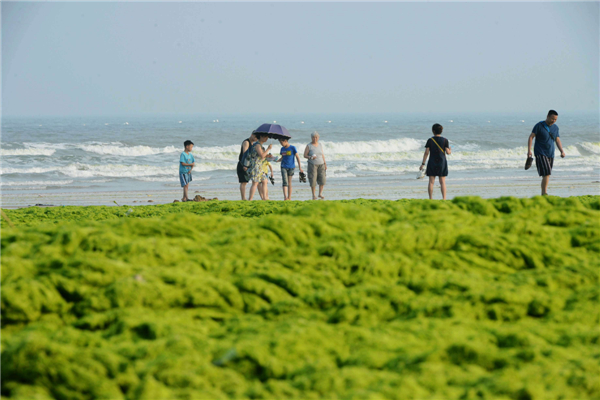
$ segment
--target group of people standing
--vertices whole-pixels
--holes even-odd
[[[559,114],[554,110],[549,110],[545,120],[537,123],[533,128],[528,140],[528,151],[525,169],[529,169],[533,163],[532,150],[532,143],[535,138],[535,143],[533,151],[535,158],[536,167],[539,175],[542,179],[541,186],[541,195],[547,195],[548,185],[554,161],[555,149],[555,144],[560,149],[562,159],[566,156],[559,136],[559,129],[556,123]],[[432,126],[433,137],[428,140],[425,146],[426,148],[420,170],[423,170],[429,156],[429,160],[427,163],[426,174],[429,178],[428,193],[431,200],[433,196],[433,189],[436,177],[438,177],[444,201],[446,198],[446,187],[445,178],[448,174],[448,166],[446,155],[452,154],[448,139],[441,137],[443,128],[439,123]]]
[[[257,188],[261,200],[269,200],[268,189],[269,180],[274,184],[273,169],[269,162],[281,162],[282,185],[284,200],[292,200],[292,179],[294,175],[297,161],[300,172],[300,182],[306,182],[305,175],[297,149],[289,143],[289,139],[278,139],[281,146],[280,157],[276,158],[270,152],[273,146],[263,147],[269,137],[267,133],[253,132],[250,137],[244,140],[241,146],[237,167],[237,172],[242,200],[246,200],[246,185],[251,182],[250,192],[247,200],[253,200]],[[316,131],[311,134],[311,142],[306,146],[303,156],[307,161],[308,179],[312,192],[313,200],[324,199],[323,192],[326,181],[326,174],[327,166],[323,146],[319,141],[320,135]],[[315,192],[318,185],[318,196]]]
[[[237,167],[237,172],[242,200],[246,200],[246,184],[252,181],[248,200],[252,200],[257,190],[262,200],[269,200],[268,181],[274,183],[273,170],[270,162],[281,162],[282,187],[285,200],[292,200],[292,183],[297,161],[300,172],[300,182],[306,182],[305,176],[296,147],[290,144],[288,139],[278,139],[281,146],[280,157],[273,157],[271,153],[272,145],[264,146],[269,137],[267,133],[253,132],[250,137],[244,140],[241,146]],[[542,195],[547,195],[548,184],[554,161],[555,143],[564,159],[565,155],[559,135],[559,130],[556,124],[558,113],[550,109],[545,120],[537,123],[533,128],[528,140],[528,155],[525,170],[533,164],[532,145],[534,140],[533,152],[538,173],[542,178],[541,189]],[[448,164],[446,156],[453,154],[448,139],[442,137],[443,126],[437,123],[432,126],[433,135],[426,143],[422,163],[419,169],[423,171],[426,165],[425,174],[429,177],[428,194],[432,200],[435,177],[439,180],[443,199],[446,199],[446,184],[445,179],[448,174]],[[315,131],[311,135],[311,141],[304,150],[303,157],[307,160],[308,180],[311,188],[313,200],[324,199],[323,192],[326,181],[327,164],[322,144],[319,141],[319,133]],[[194,145],[189,139],[184,144],[185,150],[180,157],[180,180],[183,191],[183,201],[187,201],[187,190],[192,179],[191,172],[195,165],[195,161],[191,151]],[[318,185],[318,195],[315,193]]]

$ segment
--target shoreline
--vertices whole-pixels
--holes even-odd
[[[148,190],[127,191],[123,190],[109,191],[83,191],[44,193],[33,193],[27,196],[23,192],[13,193],[3,191],[0,198],[2,209],[13,209],[33,207],[40,203],[42,207],[65,206],[110,206],[123,205],[134,206],[172,203],[176,200],[181,200],[181,189],[161,189],[152,191]],[[427,181],[414,179],[379,181],[376,186],[370,187],[360,184],[333,184],[325,186],[324,195],[327,200],[376,199],[385,200],[412,199],[427,199]],[[526,180],[511,181],[490,184],[489,182],[475,183],[471,180],[454,182],[447,180],[447,200],[462,196],[478,196],[482,198],[514,197],[521,198],[532,197],[540,194],[538,179],[531,178]],[[549,191],[552,196],[564,197],[588,195],[600,195],[600,181],[551,181]],[[233,201],[240,200],[239,186],[223,187],[200,186],[189,190],[191,196],[200,195],[208,199]],[[296,184],[293,188],[293,201],[312,201],[310,189],[307,185]],[[271,201],[283,201],[282,188],[278,185],[270,185],[269,196]],[[442,198],[437,180],[434,192],[434,200]],[[256,194],[254,201],[261,200]]]

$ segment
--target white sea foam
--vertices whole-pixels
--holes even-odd
[[[120,144],[116,144],[81,144],[76,146],[76,147],[85,151],[103,155],[114,155],[126,157],[131,157],[146,156],[160,154],[176,153],[180,150],[173,146],[168,146],[161,148],[140,145],[136,146],[128,146]]]
[[[134,179],[141,181],[148,182],[179,182],[179,178],[180,177],[177,176],[173,177],[135,177]],[[192,181],[203,181],[211,179],[211,177],[209,176],[202,176],[198,177],[194,176]]]
[[[87,183],[105,183],[110,182],[113,180],[111,179],[92,179],[94,180],[90,180],[84,181]]]
[[[347,164],[343,164],[345,165],[328,166],[326,173],[327,174],[327,178],[341,178],[356,177],[356,174],[351,172],[348,170],[350,166]]]
[[[400,139],[345,142],[331,142],[321,141],[327,158],[327,154],[335,155],[340,154],[353,154],[376,153],[390,153],[414,151],[420,149],[423,145],[422,141],[410,138],[404,138]]]
[[[204,159],[212,160],[233,161],[237,162],[239,155],[241,145],[230,145],[228,146],[195,147],[192,151],[192,154],[196,157]],[[274,150],[270,151],[274,154]],[[277,150],[277,155],[279,152]]]
[[[24,142],[23,144],[26,148],[35,149],[48,149],[61,150],[73,147],[73,145],[72,144],[64,143],[57,143],[35,142]]]
[[[177,181],[178,172],[177,159],[181,149],[174,147],[126,146],[119,142],[104,143],[98,142],[90,142],[85,144],[50,143],[24,143],[25,150],[41,153],[52,154],[59,149],[78,149],[97,154],[128,158],[133,155],[147,156],[141,159],[144,165],[129,165],[117,162],[102,164],[94,164],[82,162],[51,166],[47,163],[31,164],[26,167],[19,167],[19,164],[4,162],[0,175],[32,175],[49,173],[53,177],[84,178],[130,178],[150,182],[162,182]],[[328,176],[332,178],[360,176],[404,174],[415,172],[420,164],[423,156],[423,141],[409,138],[381,141],[323,142],[326,158],[329,162]],[[499,169],[522,169],[527,152],[527,146],[522,146],[506,149],[481,150],[476,143],[467,143],[463,146],[455,146],[452,155],[448,156],[449,168],[453,171],[469,171]],[[198,173],[214,171],[232,171],[236,168],[239,144],[226,146],[196,147],[193,152],[196,157],[195,179],[200,180]],[[557,157],[555,164],[556,171],[574,171],[587,172],[600,169],[600,143],[582,142],[564,147],[567,157],[563,159]],[[296,145],[304,167],[307,161],[302,157],[304,145]],[[271,148],[271,154],[279,155],[280,145]],[[280,163],[271,163],[275,172],[280,171]],[[174,159],[172,163],[165,163],[165,156]],[[111,179],[101,179],[99,184]],[[152,158],[164,153],[164,157]]]
[[[403,139],[365,141],[343,142],[331,142],[321,141],[323,146],[326,158],[332,160],[355,159],[394,159],[394,154],[404,153],[420,149],[423,144],[418,140],[410,138],[401,138]],[[240,145],[232,145],[228,146],[195,147],[192,152],[195,156],[210,160],[237,161],[240,149]],[[306,144],[298,144],[292,143],[296,148],[302,161],[305,161],[303,155]],[[273,144],[270,152],[274,155],[278,155],[281,149],[281,145]]]
[[[35,167],[30,168],[4,168],[0,171],[0,175],[17,174],[41,174],[50,172],[57,171],[59,167],[51,167],[47,168]]]
[[[30,148],[23,149],[0,149],[0,155],[5,156],[50,156],[54,154],[56,150],[54,149]]]
[[[61,180],[59,181],[27,181],[11,182],[1,181],[0,186],[56,186],[60,186],[72,184],[74,180]]]
[[[411,171],[417,171],[418,165],[415,167],[416,164],[407,166],[405,165],[389,165],[369,164],[357,164],[356,169],[360,171],[374,172],[385,173],[385,174],[400,173]]]
[[[330,161],[356,161],[366,163],[372,162],[417,161],[421,158],[424,150],[423,141],[411,138],[402,139],[344,142],[322,142],[325,152],[326,159]],[[2,149],[2,155],[53,155],[58,149],[78,149],[95,154],[128,157],[164,155],[173,155],[174,160],[181,149],[174,146],[154,147],[141,145],[135,146],[128,146],[118,142],[105,143],[99,142],[91,142],[83,144],[60,143],[56,144],[44,143],[24,143],[26,149]],[[492,164],[510,165],[507,160],[521,160],[527,153],[526,146],[507,149],[482,150],[478,143],[468,143],[454,146],[450,161],[468,161]],[[200,165],[204,164],[204,160],[236,163],[239,155],[240,145],[221,146],[195,147],[192,152]],[[584,142],[564,147],[568,157],[593,157],[581,162],[599,164],[600,160],[595,156],[600,155],[600,143]],[[303,163],[307,161],[303,158],[304,144],[298,145],[294,144],[298,150]],[[278,155],[281,149],[280,145],[274,145],[271,150],[271,154]],[[212,170],[214,166],[200,166],[203,171]],[[231,165],[223,169],[234,169]],[[42,170],[34,170],[33,173],[38,173]]]
[[[600,142],[594,142],[596,143],[588,142],[583,142],[585,143],[580,143],[578,146],[581,151],[582,155],[600,155]]]
[[[562,171],[566,171],[575,172],[592,171],[595,169],[592,167],[577,167],[565,168],[561,166],[557,166],[553,168],[553,171],[564,172]]]
[[[134,165],[111,164],[93,165],[78,163],[74,163],[63,167],[35,168],[3,168],[0,174],[4,175],[13,174],[40,174],[52,172],[57,172],[69,177],[77,178],[100,177],[129,177],[133,178],[147,176],[172,176],[177,177],[179,172],[177,164],[166,166]],[[195,165],[194,172],[203,172],[219,170],[234,170],[237,166],[231,163],[227,164],[210,162],[206,162]]]

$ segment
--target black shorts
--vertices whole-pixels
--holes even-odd
[[[243,167],[238,161],[237,168],[237,172],[239,183],[248,183],[249,181],[246,170],[245,172],[243,168]]]
[[[448,164],[446,159],[440,160],[435,160],[430,158],[430,159],[427,165],[426,171],[426,175],[430,177],[432,176],[437,177],[444,177],[448,176]]]
[[[547,176],[551,175],[551,173],[553,166],[553,162],[554,158],[549,157],[542,155],[536,155],[535,158],[536,162],[536,166],[539,176]]]

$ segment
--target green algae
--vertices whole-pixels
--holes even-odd
[[[16,228],[2,227],[2,396],[10,398],[109,399],[184,398],[334,398],[589,399],[600,397],[599,298],[600,196],[577,198],[483,199],[468,197],[447,202],[433,201],[246,202],[209,202],[136,207],[126,216],[129,207],[70,207],[5,210]]]

